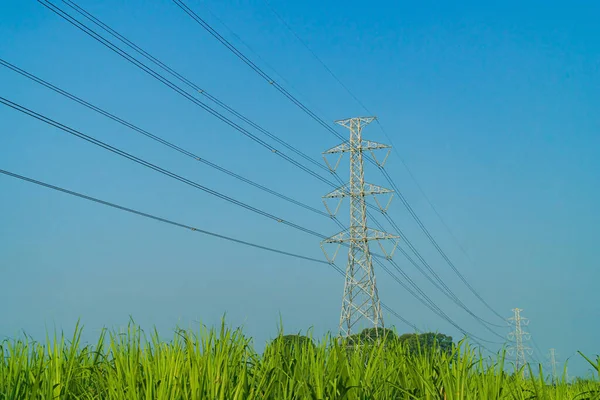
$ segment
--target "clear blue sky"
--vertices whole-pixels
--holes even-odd
[[[389,172],[427,226],[458,267],[494,308],[509,318],[512,308],[520,307],[531,320],[530,331],[544,354],[553,346],[563,361],[579,350],[591,355],[599,353],[598,255],[600,184],[600,29],[597,23],[600,6],[591,2],[505,2],[497,6],[475,2],[381,2],[371,8],[363,2],[271,1],[272,5],[325,62],[379,118],[419,182],[470,257],[464,256],[394,154],[389,161]],[[232,325],[244,325],[259,345],[275,334],[280,313],[288,332],[313,328],[317,335],[337,328],[343,280],[329,267],[266,253],[195,234],[0,176],[0,271],[2,280],[0,336],[13,336],[24,330],[36,337],[53,325],[69,331],[80,316],[90,338],[101,326],[125,326],[130,315],[146,328],[155,325],[167,337],[176,324],[217,324],[224,312]],[[183,147],[283,193],[317,207],[329,187],[300,172],[198,108],[59,18],[39,3],[13,0],[0,4],[0,57]],[[320,258],[319,240],[253,214],[146,169],[0,105],[0,168],[217,232]],[[316,159],[339,141],[286,100],[170,2],[84,0],[80,5],[205,89]],[[190,6],[268,72],[276,71],[286,79],[280,82],[328,121],[365,113],[261,2],[191,1]],[[257,191],[144,138],[0,66],[0,95],[222,192],[325,234],[337,233],[333,222]],[[472,296],[429,243],[398,200],[390,213],[456,294],[477,313],[492,321],[495,317]],[[459,337],[458,331],[420,305],[382,271],[377,269],[381,299],[422,329],[438,330]],[[425,282],[400,255],[396,259],[438,304],[464,328],[492,340],[489,333]],[[364,131],[368,139],[387,141],[375,124]],[[219,17],[262,58],[251,52],[213,17]],[[573,356],[572,373],[586,374],[587,366]],[[402,331],[410,329],[386,313],[386,323]],[[377,171],[368,170],[369,182],[386,183]]]

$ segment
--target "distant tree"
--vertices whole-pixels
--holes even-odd
[[[397,341],[397,336],[393,330],[385,328],[367,328],[357,334],[351,335],[348,339],[349,344],[365,344],[374,343],[378,341]]]
[[[298,334],[291,334],[289,335],[281,335],[276,338],[268,344],[265,353],[275,351],[283,355],[291,355],[298,351],[309,348],[315,349],[316,347],[312,339],[306,336]]]
[[[297,334],[295,335],[285,335],[280,337],[286,347],[293,349],[297,347],[300,348],[309,347],[314,349],[315,345],[312,339],[306,336]]]
[[[426,352],[436,349],[438,351],[450,354],[453,347],[452,337],[444,334],[429,332],[421,334],[412,333],[401,335],[398,339],[398,341],[407,345],[410,352],[415,353],[419,351]]]
[[[411,333],[406,333],[404,334],[403,334],[398,337],[398,341],[402,343],[403,343],[410,339],[417,334]]]

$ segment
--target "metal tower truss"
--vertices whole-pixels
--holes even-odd
[[[345,184],[324,196],[323,197],[323,202],[328,213],[332,216],[336,216],[340,208],[344,198],[349,197],[353,194],[360,195],[360,193],[353,193],[350,184]],[[363,192],[364,196],[373,196],[374,201],[383,213],[386,213],[390,205],[393,198],[394,191],[380,186],[367,183],[364,184]],[[331,199],[339,199],[336,206],[333,210],[329,207],[328,202]],[[387,201],[379,201],[379,195],[389,195]]]
[[[509,333],[509,339],[515,341],[515,345],[508,349],[510,355],[516,354],[516,363],[515,367],[517,371],[523,366],[527,364],[526,358],[525,354],[533,355],[532,349],[523,343],[531,338],[530,334],[524,331],[523,327],[529,325],[529,320],[521,316],[522,309],[516,308],[512,310],[514,312],[514,316],[509,319],[509,323],[513,324],[515,328],[515,331]],[[522,374],[526,374],[524,370]]]
[[[552,382],[556,382],[558,377],[557,372],[557,357],[556,350],[552,347],[549,351],[549,355],[551,367],[552,375]]]
[[[397,240],[389,241],[391,239],[397,239],[398,237],[385,232],[370,228],[367,228],[366,237],[362,240],[371,241],[377,241],[378,244],[386,259],[392,259],[398,244]],[[337,234],[321,242],[322,249],[327,259],[330,263],[334,263],[340,248],[344,244],[350,243],[354,240],[349,229]],[[330,255],[324,247],[325,244],[337,244],[334,252]],[[392,244],[391,250],[383,245],[384,241],[388,241]]]
[[[390,146],[362,139],[362,128],[373,121],[376,117],[356,117],[335,122],[349,129],[350,133],[350,140],[323,152],[326,163],[333,172],[337,169],[344,153],[350,153],[350,179],[348,183],[323,196],[325,207],[332,216],[336,215],[344,198],[350,198],[350,228],[322,241],[321,246],[329,262],[333,264],[342,245],[349,247],[345,282],[340,321],[340,335],[344,337],[350,336],[358,325],[366,322],[366,325],[374,327],[376,331],[384,326],[370,249],[369,242],[376,241],[387,258],[392,258],[398,242],[393,240],[392,250],[386,250],[383,244],[399,237],[367,227],[366,196],[373,196],[377,204],[383,212],[387,211],[393,195],[393,191],[376,185],[366,183],[364,179],[364,152],[370,152],[378,167],[383,167],[389,154]],[[375,150],[388,149],[387,155],[379,162],[375,156]],[[339,157],[333,166],[327,160],[327,155],[340,153]],[[331,199],[339,199],[337,206],[332,211],[326,202]],[[335,251],[330,256],[324,247],[329,244],[337,244]],[[382,205],[377,196],[389,195],[389,200]]]

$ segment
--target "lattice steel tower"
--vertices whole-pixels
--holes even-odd
[[[326,207],[332,216],[336,215],[344,198],[350,197],[350,223],[349,228],[323,241],[321,246],[329,261],[333,263],[341,245],[345,245],[349,247],[340,321],[340,336],[346,337],[352,334],[354,329],[364,324],[378,329],[384,326],[369,243],[374,240],[378,242],[386,257],[392,257],[397,241],[390,251],[386,251],[381,241],[398,237],[367,227],[367,209],[366,196],[373,196],[378,207],[385,212],[391,202],[393,191],[376,185],[365,183],[364,174],[364,152],[369,152],[377,165],[382,168],[389,154],[390,146],[362,139],[362,128],[373,121],[376,117],[355,117],[335,122],[350,130],[350,140],[323,152],[325,160],[332,172],[336,170],[344,153],[350,153],[350,182],[322,197]],[[328,243],[338,244],[333,257],[329,256],[323,245]],[[387,153],[381,162],[375,157],[374,150],[387,149]],[[389,199],[383,208],[376,195],[389,195]],[[327,155],[340,154],[334,166],[327,161]],[[337,206],[333,211],[327,204],[328,199],[339,199]]]
[[[531,355],[531,349],[524,345],[524,340],[529,340],[530,334],[523,330],[523,326],[528,325],[529,321],[527,318],[521,317],[521,313],[522,309],[516,308],[512,310],[514,312],[514,316],[508,319],[510,320],[516,329],[508,335],[510,340],[514,339],[515,345],[511,351],[516,353],[516,364],[515,366],[517,371],[523,366],[527,364],[525,354],[526,352]]]
[[[557,367],[556,352],[554,348],[551,348],[549,351],[550,360],[551,366],[553,383],[557,378]]]

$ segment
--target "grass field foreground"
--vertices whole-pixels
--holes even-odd
[[[409,351],[406,346],[391,342],[353,347],[339,343],[334,337],[326,337],[314,346],[310,341],[295,346],[283,340],[274,340],[261,355],[255,351],[250,340],[244,336],[242,330],[228,328],[224,325],[219,329],[177,330],[171,341],[161,341],[156,330],[147,336],[137,325],[131,324],[125,332],[103,330],[95,346],[81,344],[81,329],[78,325],[69,339],[57,334],[40,344],[26,338],[0,342],[0,400],[55,399],[209,399],[236,400],[267,399],[281,400],[292,399],[477,399],[600,399],[600,371],[598,379],[568,382],[563,378],[551,383],[540,368],[514,373],[502,353],[495,359],[483,357],[465,343],[458,343],[450,353]],[[600,367],[600,359],[587,359],[597,372]]]

